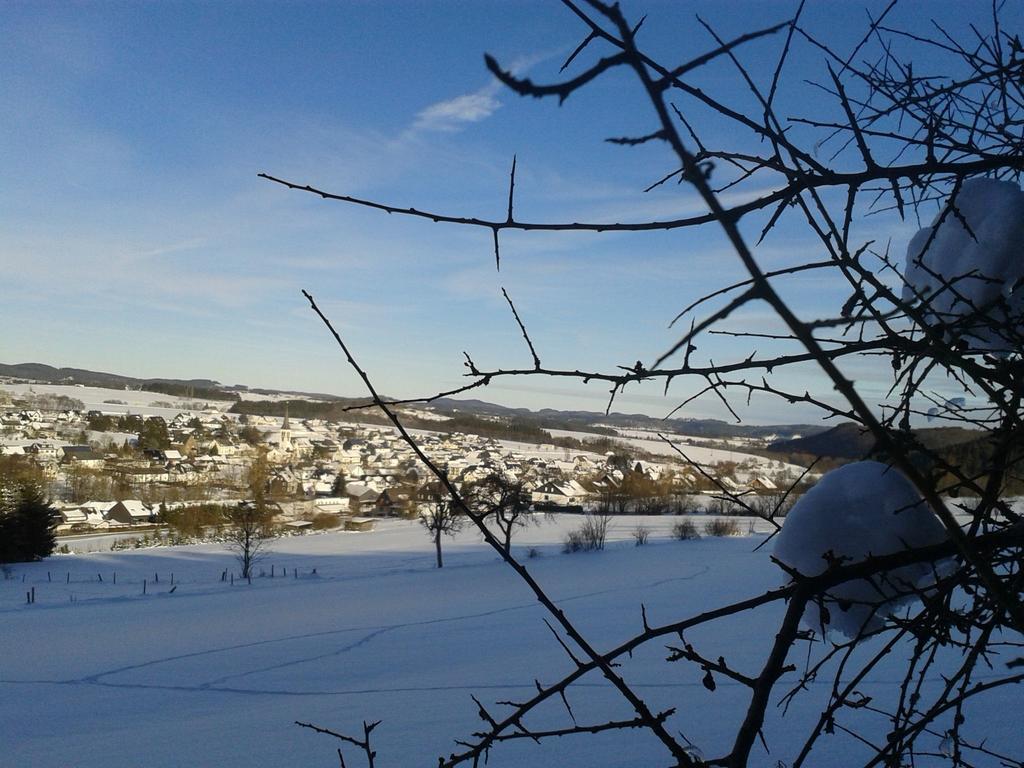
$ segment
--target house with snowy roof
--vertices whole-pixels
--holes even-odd
[[[721,476],[716,478],[717,482],[723,490],[732,493],[737,493],[743,490],[742,486],[727,476]]]
[[[173,465],[181,462],[184,458],[181,452],[176,449],[167,449],[162,451],[160,457],[164,463]]]
[[[153,511],[140,500],[123,500],[115,503],[107,512],[107,519],[129,525],[138,525],[152,522],[154,515]]]
[[[78,506],[87,516],[91,525],[106,519],[106,514],[115,502],[111,501],[86,501]]]
[[[61,446],[51,442],[34,442],[25,449],[26,453],[30,454],[40,461],[57,460],[63,456],[63,452]]]
[[[662,467],[647,461],[636,461],[633,466],[632,471],[643,475],[652,480],[656,480],[662,475]]]
[[[89,519],[85,511],[78,507],[66,507],[59,510],[59,521],[54,530],[58,533],[64,533],[72,531],[77,527],[88,527]]]
[[[343,514],[348,512],[350,507],[350,499],[347,497],[338,497],[323,497],[315,499],[313,503],[316,512],[323,514]]]
[[[356,501],[361,505],[366,504],[374,504],[381,493],[364,483],[348,482],[345,487],[346,496]]]
[[[756,475],[751,478],[749,485],[752,490],[764,492],[773,492],[778,490],[777,484],[767,477],[762,475]]]
[[[590,481],[592,486],[599,492],[605,492],[613,490],[619,487],[622,481],[621,473],[611,472],[602,472]]]
[[[550,480],[542,483],[531,491],[531,500],[534,504],[565,506],[574,506],[579,505],[591,495],[581,484],[574,480],[565,482]]]

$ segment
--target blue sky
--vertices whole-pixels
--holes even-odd
[[[523,100],[501,89],[482,66],[484,51],[538,80],[551,79],[584,31],[559,2],[165,3],[4,3],[0,8],[0,153],[5,178],[0,187],[0,360],[84,367],[141,376],[208,377],[231,383],[358,395],[361,387],[299,294],[308,288],[331,316],[382,391],[401,396],[428,394],[460,384],[464,349],[483,367],[527,366],[531,360],[499,290],[508,288],[546,366],[598,370],[657,357],[677,338],[667,323],[690,300],[743,275],[717,230],[638,235],[508,234],[503,241],[503,270],[495,273],[489,233],[405,219],[327,202],[258,180],[259,171],[357,196],[464,215],[503,216],[510,159],[518,154],[517,213],[533,220],[639,220],[702,211],[690,193],[674,185],[644,196],[640,190],[672,167],[665,148],[622,149],[602,142],[605,137],[650,132],[651,116],[628,77],[615,74],[558,106],[552,101]],[[630,15],[650,14],[642,40],[667,63],[683,61],[713,44],[693,19],[698,12],[726,38],[788,17],[796,3],[625,3]],[[515,406],[603,409],[605,387],[531,378],[496,383],[476,396]],[[883,3],[810,3],[806,24],[847,51]],[[820,94],[801,81],[822,76],[822,56],[803,46],[787,74],[786,111],[812,113]],[[820,257],[806,231],[786,222],[758,252],[768,266]],[[827,315],[846,297],[841,288],[814,277],[786,288],[803,317]],[[659,387],[627,389],[615,409],[663,415],[692,389],[681,382],[663,399]],[[916,25],[926,16],[987,18],[988,4],[915,4],[900,8],[893,22]],[[900,250],[917,225],[879,217],[864,224],[865,236],[888,238]],[[694,80],[747,107],[732,70],[716,66]],[[754,351],[751,343],[706,337],[698,354],[721,362]],[[764,401],[743,412],[753,423],[813,417]],[[766,78],[781,37],[751,46],[747,61]],[[727,327],[776,328],[767,312],[754,308]],[[713,399],[704,399],[681,414],[696,417],[725,415]],[[808,370],[791,375],[792,388],[821,390],[821,379]],[[872,397],[882,391],[878,372],[852,370]],[[749,140],[709,123],[723,143]]]

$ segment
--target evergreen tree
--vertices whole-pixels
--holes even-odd
[[[56,546],[54,531],[56,524],[55,517],[56,511],[46,499],[37,485],[27,485],[22,487],[19,501],[13,516],[20,534],[21,559],[25,561],[39,560],[51,554]]]
[[[164,419],[160,417],[152,417],[145,420],[142,424],[138,434],[138,442],[139,448],[143,450],[150,449],[167,449],[170,445],[170,436]]]
[[[20,535],[13,515],[0,505],[0,564],[4,564],[19,561],[20,543]]]
[[[33,483],[25,483],[15,488],[6,487],[0,490],[0,562],[6,563],[31,561],[41,559],[52,553],[56,545],[54,533],[56,511],[45,498],[40,488]]]
[[[250,425],[248,425],[239,430],[238,434],[239,438],[250,444],[255,446],[260,444],[263,439],[263,434],[257,427]]]

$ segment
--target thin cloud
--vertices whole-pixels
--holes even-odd
[[[146,250],[141,251],[136,254],[139,258],[152,258],[187,251],[196,250],[206,245],[207,241],[201,238],[193,238],[184,241],[156,247]]]
[[[426,131],[452,133],[460,130],[468,125],[482,121],[488,118],[503,105],[496,96],[502,89],[502,85],[497,79],[493,79],[488,84],[479,90],[434,103],[417,113],[410,130],[413,132]],[[520,75],[536,65],[552,57],[557,52],[545,52],[519,57],[513,60],[509,68],[514,75]]]
[[[417,114],[412,127],[414,131],[456,132],[469,124],[476,123],[488,118],[502,105],[496,96],[498,82],[494,81],[478,91],[435,103],[422,110]]]

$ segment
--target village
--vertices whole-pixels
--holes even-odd
[[[227,413],[216,409],[181,409],[173,416],[151,415],[154,409],[166,414],[171,403],[156,401],[153,408],[127,409],[114,398],[107,407],[86,408],[66,397],[19,399],[8,395],[0,400],[0,473],[33,473],[59,515],[56,535],[70,537],[86,534],[172,530],[175,544],[217,533],[218,511],[247,502],[257,493],[264,494],[281,533],[339,529],[371,531],[377,518],[420,515],[433,477],[396,430],[382,425],[290,418]],[[771,461],[720,462],[693,466],[666,456],[637,455],[625,441],[605,453],[515,442],[459,432],[417,430],[415,437],[424,453],[459,487],[497,477],[515,485],[534,511],[601,512],[608,514],[730,513],[729,495],[754,500],[776,497],[797,478],[794,467]]]

